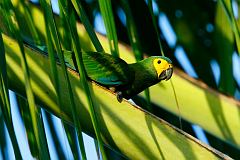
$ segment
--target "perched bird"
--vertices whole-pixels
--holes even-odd
[[[82,57],[86,72],[88,77],[94,81],[113,90],[117,95],[118,102],[121,102],[123,98],[129,99],[147,88],[151,86],[156,84],[162,80],[168,80],[171,78],[173,71],[172,61],[168,58],[163,56],[152,56],[136,63],[128,64],[123,60],[119,58],[114,57],[109,54],[98,52],[82,52]]]
[[[127,64],[125,61],[120,58],[113,57],[112,55],[101,52],[82,52],[83,61],[87,75],[90,79],[102,85],[107,87],[116,93],[118,101],[121,102],[123,98],[129,99],[151,86],[156,84],[162,80],[169,80],[173,74],[173,70],[172,61],[168,58],[164,56],[152,56],[136,63],[131,64]],[[77,68],[76,61],[73,52],[67,50],[63,50],[66,64],[67,65],[75,70]],[[33,47],[33,48],[40,49],[45,53],[46,47],[39,47],[34,46],[26,41],[25,43]]]

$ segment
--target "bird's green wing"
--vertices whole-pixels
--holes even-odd
[[[128,84],[133,80],[133,74],[131,70],[129,68],[127,63],[123,60],[119,58],[114,57],[111,55],[105,53],[99,52],[83,52],[82,54],[84,66],[86,71],[89,78],[101,84],[111,86],[127,85]]]

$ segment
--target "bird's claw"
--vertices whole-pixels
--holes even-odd
[[[123,96],[122,91],[121,93],[120,91],[116,93],[117,99],[119,102],[120,103],[121,103],[123,99]]]
[[[109,90],[113,91],[111,92],[116,92],[116,88],[114,87],[109,87]]]

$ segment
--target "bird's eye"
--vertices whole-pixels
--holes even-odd
[[[161,60],[158,60],[157,63],[160,64],[161,62]]]

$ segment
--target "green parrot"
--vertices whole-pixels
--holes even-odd
[[[152,56],[136,63],[128,64],[120,58],[114,57],[112,55],[101,52],[82,52],[82,56],[85,69],[88,77],[99,84],[107,87],[116,93],[118,101],[121,102],[123,98],[129,99],[151,86],[156,84],[162,80],[169,80],[173,74],[173,70],[172,61],[168,58],[164,56]],[[73,52],[68,50],[63,50],[64,54],[65,64],[72,68],[76,70],[76,61]],[[24,41],[25,44],[30,46],[35,49],[40,50],[47,55],[46,49],[47,50],[46,46],[39,46],[31,45],[34,43],[28,43],[28,41]]]
[[[121,102],[123,98],[129,99],[147,88],[151,86],[156,84],[162,80],[169,80],[173,74],[173,70],[172,61],[168,58],[164,56],[152,56],[136,63],[131,64],[127,64],[125,61],[120,58],[113,57],[112,55],[101,52],[82,52],[82,57],[86,72],[88,77],[99,84],[107,87],[116,93],[118,101]]]
[[[116,93],[118,102],[121,102],[123,98],[129,99],[151,86],[156,84],[162,80],[169,80],[173,74],[173,70],[172,61],[168,58],[164,56],[152,56],[136,63],[128,64],[120,58],[114,57],[112,55],[101,52],[82,52],[82,56],[84,65],[88,78],[108,88]],[[76,69],[76,61],[73,52],[68,50],[63,50],[65,62],[67,66],[71,68]],[[40,50],[47,55],[46,46],[35,46],[27,42],[29,41],[24,41],[24,43],[38,50]]]
[[[118,101],[121,102],[123,98],[129,99],[151,86],[156,84],[162,80],[169,80],[173,74],[173,70],[172,61],[168,58],[164,56],[152,56],[136,63],[128,64],[120,58],[114,57],[112,55],[101,52],[82,52],[82,56],[85,69],[88,77],[99,84],[107,87],[116,93]],[[72,68],[76,69],[76,61],[73,52],[68,50],[63,50],[64,54],[65,64]],[[46,46],[37,46],[31,45],[34,43],[28,43],[28,41],[24,41],[24,43],[38,50],[40,50],[47,55],[46,49],[47,50]]]

